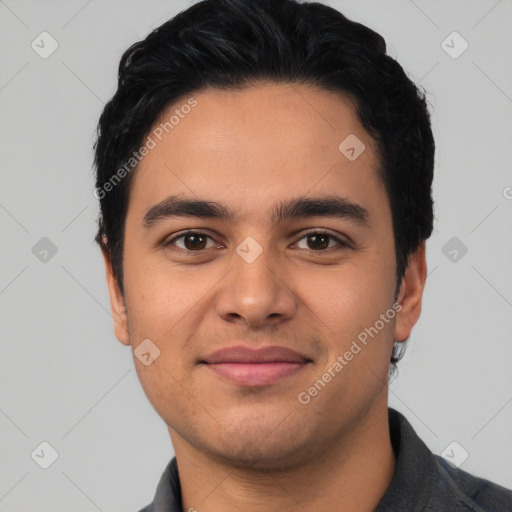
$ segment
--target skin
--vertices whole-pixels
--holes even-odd
[[[235,92],[208,89],[193,95],[199,104],[143,159],[132,181],[126,220],[123,259],[125,295],[121,294],[107,255],[103,254],[117,339],[134,350],[147,337],[160,349],[160,356],[148,367],[134,357],[135,368],[149,401],[167,425],[178,462],[185,510],[218,511],[374,510],[389,485],[395,466],[387,419],[387,379],[393,342],[406,340],[419,316],[426,273],[425,250],[423,243],[412,255],[397,298],[402,310],[305,406],[298,401],[298,394],[308,389],[358,337],[395,303],[396,263],[390,204],[377,170],[379,164],[372,140],[357,119],[355,108],[346,97],[305,85],[262,83]],[[243,387],[224,380],[197,362],[213,351],[238,344],[256,347],[277,345],[291,348],[313,360],[298,372],[263,387]],[[369,210],[367,226],[352,220],[322,217],[291,219],[276,225],[269,216],[274,204],[301,196],[323,196],[336,193]],[[236,222],[188,217],[163,219],[147,230],[141,223],[147,210],[170,195],[221,202],[238,215]],[[164,248],[163,244],[189,228],[211,236],[201,254],[188,240],[188,256],[184,238]],[[355,161],[349,161],[337,148],[349,134],[355,134],[367,147]],[[250,235],[264,250],[254,262],[246,263],[235,248]],[[318,249],[305,234],[321,229],[351,244],[346,248],[329,239],[329,249]],[[162,117],[167,119],[188,97],[168,108]]]

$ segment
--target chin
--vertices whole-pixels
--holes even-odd
[[[285,472],[294,468],[305,458],[300,447],[280,446],[277,450],[275,446],[258,446],[249,443],[245,444],[241,443],[241,447],[231,446],[229,450],[219,450],[217,446],[211,455],[224,465],[243,471],[249,471],[265,473],[268,472]]]
[[[259,424],[253,419],[251,424],[232,426],[221,434],[222,439],[217,439],[217,443],[206,442],[203,449],[207,451],[220,462],[231,467],[239,469],[264,472],[269,471],[285,471],[293,468],[309,459],[312,451],[312,441],[308,443],[307,434],[304,428],[299,426],[284,425],[284,422],[271,425],[267,424],[263,425]]]

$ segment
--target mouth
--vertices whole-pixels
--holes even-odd
[[[306,367],[312,360],[290,349],[283,347],[268,347],[257,349],[240,346],[236,346],[217,351],[200,361],[207,369],[223,379],[240,386],[256,387],[269,385],[282,379],[296,374]]]

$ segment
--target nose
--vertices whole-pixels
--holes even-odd
[[[272,326],[291,319],[295,314],[297,307],[297,300],[283,270],[283,262],[279,262],[268,250],[264,250],[254,261],[245,259],[237,253],[233,253],[233,267],[222,282],[222,286],[218,292],[216,304],[217,314],[227,322],[243,324],[250,327],[257,327]]]

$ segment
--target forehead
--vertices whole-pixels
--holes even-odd
[[[182,98],[166,108],[150,133],[154,146],[142,160],[135,174],[131,189],[130,205],[141,207],[156,204],[171,193],[219,200],[249,214],[249,206],[257,206],[259,214],[263,214],[263,206],[273,199],[285,199],[290,196],[336,192],[345,195],[379,194],[384,191],[378,175],[379,163],[374,149],[375,143],[361,125],[353,102],[345,95],[299,84],[263,83],[238,90],[223,90],[212,88]]]
[[[255,149],[269,149],[273,146],[285,149],[294,147],[297,153],[311,149],[325,148],[338,151],[340,142],[348,135],[356,135],[367,145],[373,146],[374,142],[361,125],[353,101],[343,93],[324,90],[314,86],[301,84],[282,84],[263,82],[243,89],[225,90],[211,87],[192,95],[183,97],[166,108],[154,127],[171,147],[185,143],[214,152],[218,148],[223,154],[228,149],[236,150],[243,143]],[[186,107],[192,97],[197,104],[193,109]],[[194,141],[190,140],[190,133],[194,131]],[[373,156],[370,151],[365,157]]]

